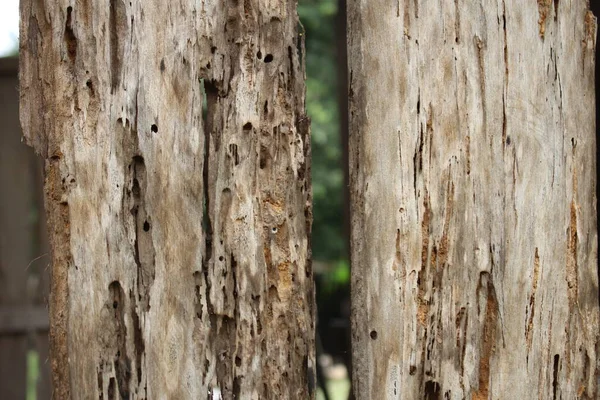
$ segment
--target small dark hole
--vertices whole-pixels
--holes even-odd
[[[207,69],[211,69],[211,64],[209,61],[206,66]]]
[[[378,331],[372,330],[370,333],[370,335],[371,339],[376,340],[378,335],[377,332]]]
[[[240,357],[236,356],[235,359],[235,363],[237,367],[240,367],[241,365],[241,361],[242,361]]]
[[[148,221],[145,221],[143,225],[143,229],[146,233],[147,232],[150,230],[150,225]]]
[[[257,56],[258,59],[261,59],[262,58],[262,54],[261,51],[258,51],[256,56]]]
[[[243,130],[250,131],[248,130],[252,130],[252,124],[249,122],[248,122],[243,125]]]
[[[223,261],[224,259],[224,257],[223,256],[219,256],[219,261]]]
[[[214,54],[216,52],[217,48],[218,47],[213,46],[212,48],[211,46],[211,53]]]
[[[93,84],[91,80],[89,80],[86,82],[86,86],[91,89],[93,88]]]
[[[511,140],[510,136],[507,136],[506,140],[506,144],[509,145],[511,144]]]
[[[158,128],[156,124],[152,124],[151,129],[152,132],[156,133],[158,132]]]
[[[118,306],[118,303],[119,302],[115,301],[113,303],[113,307],[115,310]]]
[[[273,55],[271,54],[267,54],[264,59],[265,64],[266,63],[269,63],[273,61]]]

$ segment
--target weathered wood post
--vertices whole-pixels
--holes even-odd
[[[350,149],[352,221],[353,383],[357,399],[454,399],[597,398],[599,329],[597,253],[594,63],[596,20],[585,1],[471,1],[437,2],[421,1],[353,0],[349,1]]]

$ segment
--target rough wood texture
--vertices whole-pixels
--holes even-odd
[[[219,390],[224,399],[296,399],[313,397],[314,315],[309,235],[311,219],[309,168],[309,122],[304,113],[303,41],[299,35],[295,1],[153,1],[23,0],[21,6],[21,119],[26,139],[46,160],[46,202],[52,247],[52,274],[50,312],[54,399],[143,398],[199,399]]]
[[[596,22],[585,1],[425,1],[349,0],[349,44],[351,133],[353,342],[354,388],[357,399],[553,399],[597,398],[599,329],[595,179],[594,59]]]

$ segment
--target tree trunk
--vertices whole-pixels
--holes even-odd
[[[352,205],[353,383],[357,399],[506,399],[597,398],[599,327],[595,185],[595,148],[594,61],[596,22],[585,1],[463,1],[446,2],[355,0],[349,2],[350,115],[351,119],[350,156]]]
[[[51,342],[54,399],[123,398],[207,398],[219,391],[224,399],[295,399],[312,397],[314,380],[314,304],[309,235],[311,220],[309,120],[304,114],[304,85],[303,48],[294,1],[248,0],[241,2],[147,1],[21,0],[21,118],[26,140],[45,158],[45,194],[52,247]]]

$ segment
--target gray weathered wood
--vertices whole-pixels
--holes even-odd
[[[595,153],[594,60],[596,21],[584,1],[425,1],[351,0],[348,12],[351,135],[350,152],[352,208],[353,382],[357,399],[552,399],[598,398],[598,357],[599,335]]]
[[[199,399],[218,389],[224,399],[296,399],[313,397],[314,317],[309,232],[311,220],[309,169],[309,122],[304,113],[304,68],[295,1],[249,0],[245,1],[79,0],[22,0],[21,5],[21,120],[26,140],[45,158],[45,186],[52,255],[50,315],[54,399],[137,398]]]
[[[45,306],[14,306],[8,307],[4,306],[0,306],[0,335],[17,334],[23,334],[38,331],[47,331],[49,326],[48,319],[48,312]]]
[[[3,310],[20,310],[32,307],[43,307],[44,287],[38,284],[45,274],[43,262],[30,262],[40,254],[40,238],[38,234],[38,223],[40,219],[35,210],[39,205],[35,184],[39,178],[40,171],[36,166],[38,159],[28,147],[22,143],[18,114],[18,101],[17,58],[0,58],[0,398],[8,400],[20,400],[26,397],[27,353],[33,346],[25,332],[32,324],[21,314],[15,315],[23,323],[19,328],[3,326]],[[48,398],[47,393],[42,387],[37,393],[40,398]]]

